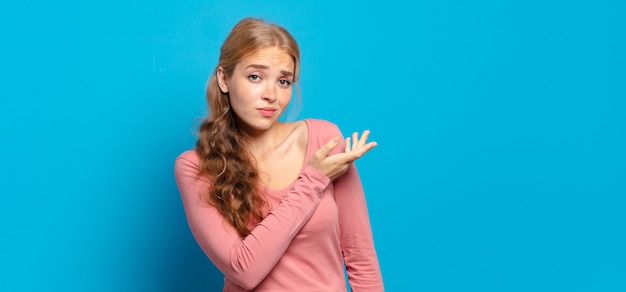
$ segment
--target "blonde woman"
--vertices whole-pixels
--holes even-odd
[[[353,162],[375,147],[376,143],[367,141],[369,132],[356,133],[345,139],[336,125],[325,120],[309,119],[292,122],[282,122],[278,120],[290,103],[299,72],[299,48],[293,37],[283,27],[253,18],[247,18],[240,21],[232,30],[222,46],[218,64],[208,83],[207,94],[209,114],[199,128],[199,136],[195,149],[184,152],[175,160],[175,175],[190,228],[195,238],[208,257],[225,276],[223,291],[347,291],[344,273],[345,265],[352,291],[385,291],[373,241],[366,202],[361,182]]]

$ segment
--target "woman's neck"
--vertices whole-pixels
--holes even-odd
[[[264,156],[268,153],[275,149],[281,144],[282,144],[289,135],[291,131],[289,131],[289,123],[278,122],[268,129],[263,131],[256,131],[253,133],[245,133],[245,139],[251,152],[255,157],[259,158]]]

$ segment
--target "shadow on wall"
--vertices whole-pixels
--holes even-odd
[[[153,196],[159,198],[156,204],[149,207],[153,209],[145,214],[152,218],[144,218],[144,226],[153,226],[149,232],[140,238],[142,242],[135,244],[133,249],[139,252],[142,248],[143,260],[144,264],[149,263],[150,271],[146,271],[143,279],[137,281],[138,286],[153,287],[155,291],[214,291],[218,292],[223,290],[223,275],[210,261],[198,245],[188,226],[179,192],[172,176],[172,168],[159,167],[159,174],[154,181],[160,182],[154,188],[160,190]],[[165,159],[165,160],[173,163],[173,159]]]
[[[168,247],[169,253],[163,258],[160,266],[154,267],[159,270],[154,274],[161,276],[156,280],[162,283],[156,286],[159,291],[196,291],[221,292],[223,288],[223,276],[221,272],[216,269],[199,247],[192,236],[184,236],[172,242],[175,243]]]
[[[112,120],[112,125],[102,135],[108,138],[108,149],[114,154],[103,167],[116,170],[108,172],[111,188],[109,192],[115,194],[114,210],[117,214],[111,224],[115,233],[110,236],[115,239],[114,254],[110,255],[115,283],[109,283],[117,291],[223,291],[223,275],[214,266],[198,245],[189,228],[180,196],[174,177],[174,161],[177,156],[193,144],[194,138],[183,133],[190,128],[193,113],[185,112],[178,98],[193,100],[193,94],[185,92],[178,87],[159,88],[153,93],[137,93],[137,101],[127,103],[124,109],[126,114],[119,114],[117,120]],[[170,84],[173,82],[162,82],[157,84]]]
[[[187,291],[220,292],[223,288],[223,275],[210,261],[198,245],[188,226],[179,192],[173,176],[173,162],[179,151],[175,149],[166,149],[167,153],[161,153],[160,160],[167,162],[163,167],[159,167],[159,173],[156,180],[161,185],[156,188],[161,191],[155,196],[162,199],[155,207],[154,218],[163,228],[160,232],[153,234],[153,238],[146,240],[153,243],[158,240],[152,255],[160,258],[153,266],[153,272],[148,274],[156,276],[153,280],[158,282],[151,286],[157,289],[153,291]],[[162,145],[168,145],[164,140]]]

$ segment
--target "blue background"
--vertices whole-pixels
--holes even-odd
[[[188,228],[173,175],[173,158],[193,145],[195,124],[205,115],[204,85],[218,58],[219,47],[232,26],[243,16],[258,16],[287,27],[298,40],[302,51],[301,83],[303,107],[299,117],[325,118],[339,124],[344,134],[369,128],[379,147],[357,162],[364,183],[380,262],[388,291],[626,291],[626,39],[625,5],[620,1],[373,1],[367,4],[344,4],[337,1],[294,3],[287,1],[102,1],[5,1],[0,4],[0,158],[0,291],[220,291],[222,277],[197,246]]]

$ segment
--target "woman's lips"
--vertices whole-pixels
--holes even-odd
[[[259,108],[257,109],[262,116],[267,117],[272,117],[276,111],[276,109],[272,108]]]

